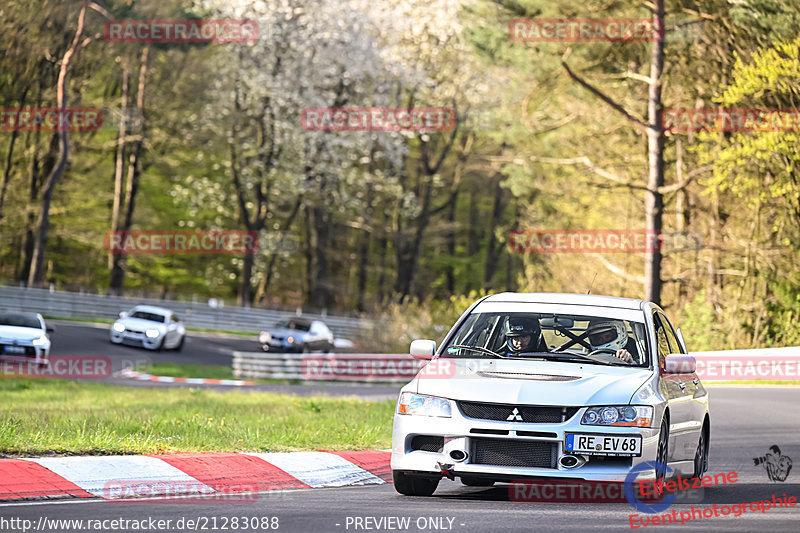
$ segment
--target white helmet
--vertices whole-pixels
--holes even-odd
[[[625,325],[621,321],[613,320],[602,320],[604,321],[591,322],[588,329],[589,332],[588,339],[594,350],[601,349],[606,349],[616,351],[625,348],[628,341],[628,336]]]

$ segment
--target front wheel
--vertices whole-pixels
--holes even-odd
[[[668,460],[669,427],[666,419],[662,420],[662,422],[659,437],[656,460],[655,475],[656,481],[663,480],[666,475]]]
[[[182,336],[179,342],[174,348],[175,351],[179,352],[182,350],[185,338],[185,334],[184,336]]]
[[[404,495],[413,496],[431,496],[436,489],[439,483],[439,479],[411,476],[402,472],[392,471],[394,486],[397,492]]]
[[[708,450],[709,446],[707,432],[707,426],[704,425],[700,433],[700,436],[694,460],[694,472],[693,477],[698,478],[705,472],[708,470]]]

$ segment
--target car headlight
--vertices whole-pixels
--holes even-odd
[[[114,331],[120,332],[120,333],[125,331],[125,327],[123,324],[119,323],[114,323],[113,326]]]
[[[48,340],[46,336],[42,336],[40,337],[35,339],[34,338],[32,342],[34,346],[42,346],[46,345]]]
[[[272,338],[271,337],[270,333],[266,332],[261,332],[259,336],[259,342],[263,344],[266,344],[270,342]]]
[[[286,340],[288,344],[293,344],[295,340],[293,336],[289,336]]]
[[[148,329],[145,331],[145,335],[149,338],[154,339],[152,338],[157,338],[160,334],[160,333],[158,329]]]
[[[581,424],[586,425],[615,426],[638,427],[650,427],[653,417],[653,406],[604,406],[602,407],[591,407],[587,409],[582,418]]]
[[[446,399],[437,397],[405,392],[401,394],[398,404],[398,413],[403,414],[436,417],[444,417],[448,418],[452,416],[452,412],[451,401]]]

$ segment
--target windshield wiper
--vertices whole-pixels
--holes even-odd
[[[457,345],[453,345],[448,347],[448,351],[450,348],[465,349],[472,350],[477,352],[482,353],[488,354],[500,358],[507,358],[507,357],[486,348],[481,347],[477,346]]]

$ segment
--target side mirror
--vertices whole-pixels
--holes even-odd
[[[119,315],[120,318],[126,318],[128,315],[128,313],[124,311],[122,312],[120,312]]]
[[[684,374],[696,372],[697,367],[696,360],[693,356],[684,354],[669,354],[665,360],[665,371],[669,374]]]
[[[432,340],[427,340],[420,339],[412,341],[410,348],[410,355],[417,359],[430,360],[435,353],[436,347],[436,342]]]

